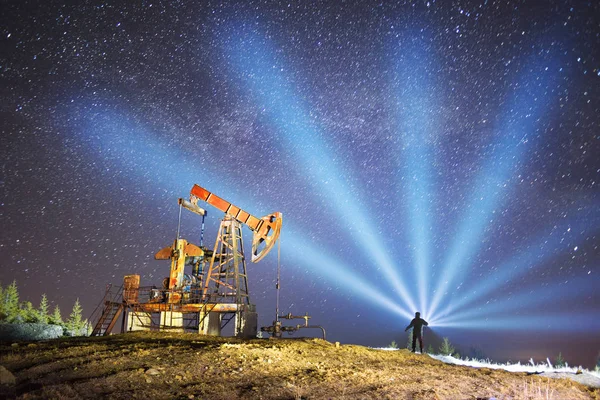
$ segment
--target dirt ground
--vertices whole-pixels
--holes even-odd
[[[33,343],[2,343],[0,350],[0,364],[8,370],[2,373],[1,397],[31,399],[101,398],[122,399],[491,399],[600,399],[600,389],[588,387],[567,379],[554,379],[521,373],[448,365],[424,355],[413,354],[405,350],[389,352],[353,345],[337,345],[318,339],[257,339],[248,341],[195,335],[152,332],[139,332],[96,338],[72,338]]]

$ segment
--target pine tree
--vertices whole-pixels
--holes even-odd
[[[560,368],[565,367],[565,361],[560,351],[556,359],[555,360],[555,368]]]
[[[23,322],[28,323],[34,323],[39,322],[39,316],[37,310],[35,310],[31,302],[27,301],[26,301],[21,304],[21,313],[23,321]]]
[[[19,322],[18,321],[20,317],[19,298],[18,292],[15,279],[7,288],[2,291],[2,303],[1,310],[0,319],[9,323]]]
[[[39,308],[38,309],[38,319],[40,323],[48,324],[49,320],[48,309],[49,308],[46,294],[43,294],[41,299]]]
[[[89,336],[92,334],[93,330],[93,328],[90,322],[86,319],[81,323],[83,324],[81,332],[84,335]]]
[[[441,345],[439,349],[439,353],[442,355],[446,355],[448,356],[453,354],[455,350],[456,349],[452,346],[447,337],[443,337],[443,342]]]
[[[427,348],[427,353],[430,354],[434,354],[434,349],[432,345],[430,343]]]
[[[82,309],[78,299],[76,299],[73,309],[67,322],[67,326],[68,330],[70,330],[72,335],[79,335],[82,328],[83,328],[82,313]]]
[[[394,340],[390,343],[389,347],[393,349],[397,349],[398,347],[397,343]]]
[[[62,317],[61,314],[60,309],[58,305],[56,305],[53,312],[49,317],[49,323],[52,324],[59,325],[63,325]]]

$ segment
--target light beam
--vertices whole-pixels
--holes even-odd
[[[294,263],[302,264],[316,273],[328,277],[330,281],[344,286],[347,288],[352,289],[352,293],[382,308],[392,312],[409,320],[413,318],[413,313],[399,306],[386,296],[382,295],[380,290],[372,286],[361,276],[354,273],[340,261],[328,255],[320,249],[306,241],[292,228],[286,227],[286,230],[291,232],[289,236],[294,237],[293,242],[290,246],[286,248],[287,252],[295,257]],[[314,258],[305,256],[308,254],[317,254],[318,262]],[[290,241],[289,240],[286,233],[286,242]]]
[[[505,313],[525,307],[529,310],[539,306],[547,306],[554,303],[557,293],[561,293],[561,305],[557,305],[555,308],[564,307],[566,302],[579,298],[583,295],[597,295],[597,283],[587,278],[581,278],[571,279],[542,286],[538,283],[528,288],[520,288],[517,293],[503,293],[501,299],[494,299],[485,303],[485,304],[473,306],[473,308],[459,313],[452,313],[445,318],[439,317],[432,321],[438,326],[442,326],[445,324],[451,324],[455,321],[462,321],[475,320],[483,318],[490,318],[494,314]]]
[[[346,183],[351,181],[346,172],[351,169],[341,163],[329,149],[334,148],[326,143],[324,134],[313,121],[305,105],[297,99],[301,97],[294,91],[282,63],[274,57],[275,51],[271,49],[266,40],[253,32],[237,31],[230,38],[227,49],[235,69],[249,91],[260,105],[264,107],[280,134],[277,138],[285,149],[297,159],[309,182],[317,192],[333,203],[331,209],[335,212],[355,241],[369,250],[365,253],[372,258],[384,273],[384,278],[409,308],[416,309],[412,296],[400,277],[382,241],[381,235],[377,233],[374,224],[375,218],[367,218],[367,207],[361,204],[361,198],[367,195],[351,190]]]
[[[457,300],[449,303],[447,307],[436,315],[440,318],[452,314],[455,310],[473,303],[489,294],[504,284],[515,281],[524,275],[544,265],[547,260],[557,256],[557,249],[568,251],[573,250],[567,247],[567,243],[563,243],[565,233],[569,232],[570,236],[574,239],[581,237],[586,234],[600,229],[600,204],[580,211],[567,220],[561,222],[541,234],[527,246],[527,250],[520,252],[508,261],[504,262],[487,278],[476,283],[472,292]]]
[[[446,323],[431,325],[435,327],[448,328],[461,328],[465,329],[487,331],[494,330],[527,331],[546,332],[550,331],[563,332],[596,332],[600,331],[600,318],[598,318],[597,312],[581,312],[575,311],[568,313],[554,313],[530,315],[523,315],[508,317],[502,317],[471,319],[462,321],[454,321]]]
[[[519,166],[526,151],[535,137],[538,121],[542,116],[551,97],[547,88],[552,87],[559,69],[552,62],[547,65],[530,64],[516,86],[516,90],[505,112],[505,117],[498,129],[498,141],[494,143],[491,153],[475,182],[472,199],[460,221],[457,232],[450,246],[446,260],[443,265],[436,291],[431,304],[430,313],[434,315],[441,301],[454,284],[458,283],[458,291],[463,284],[462,280],[468,274],[473,257],[478,251],[487,226],[491,223],[494,217],[493,211],[502,203],[502,195],[506,192],[510,179]]]
[[[434,99],[433,78],[429,72],[430,58],[426,51],[426,44],[416,36],[408,45],[398,46],[395,67],[394,86],[397,97],[398,133],[400,146],[399,153],[403,160],[399,160],[403,184],[407,198],[407,213],[410,222],[405,225],[409,232],[412,244],[415,274],[417,279],[419,306],[424,315],[428,313],[427,302],[429,291],[429,278],[432,260],[430,247],[432,223],[430,213],[433,189],[431,168],[433,140],[436,116],[435,111],[439,109]]]

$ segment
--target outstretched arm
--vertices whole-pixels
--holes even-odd
[[[428,326],[428,324],[424,319],[423,321],[424,325],[427,326]]]
[[[411,323],[405,328],[405,332],[408,331],[412,326],[413,328],[414,321],[415,320],[411,321]]]

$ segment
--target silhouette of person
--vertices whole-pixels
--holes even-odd
[[[428,326],[428,323],[424,319],[420,318],[420,312],[416,312],[415,317],[407,327],[406,326],[405,332],[412,328],[413,328],[412,347],[412,352],[415,352],[416,348],[416,342],[418,338],[421,351],[421,353],[425,353],[423,342],[422,334],[423,326]]]

